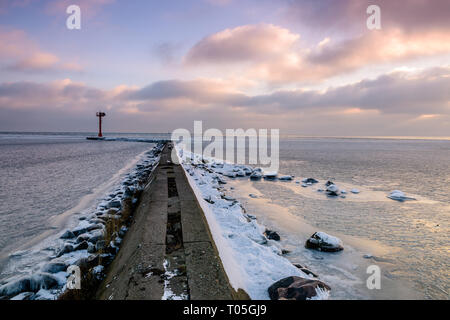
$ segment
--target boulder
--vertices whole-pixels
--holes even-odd
[[[104,237],[104,231],[102,230],[94,230],[92,233],[90,239],[89,237],[89,242],[93,243],[97,243],[96,242],[103,239]]]
[[[327,195],[332,196],[337,196],[339,195],[339,191],[338,187],[334,184],[329,184],[331,185],[328,185],[326,189]]]
[[[261,172],[257,171],[255,171],[250,175],[250,179],[254,180],[258,180],[262,178],[262,176]]]
[[[35,293],[33,292],[23,292],[11,298],[10,300],[33,300],[33,298],[35,295]]]
[[[264,175],[263,175],[265,179],[270,180],[275,180],[277,177],[278,173],[275,171],[271,171],[267,172],[264,172]]]
[[[265,236],[270,240],[280,241],[280,237],[277,232],[266,229],[264,233]]]
[[[116,201],[112,201],[107,204],[107,207],[108,209],[113,208],[120,208],[121,206],[121,202],[118,200],[114,200]]]
[[[1,286],[0,287],[0,296],[4,296],[9,297],[15,296],[22,292],[31,291],[31,281],[29,277],[22,277],[15,280],[9,282]]]
[[[89,246],[88,242],[86,241],[84,241],[78,244],[78,245],[74,247],[74,251],[83,250],[87,250]]]
[[[323,232],[316,232],[305,242],[305,247],[309,249],[313,249],[326,252],[335,252],[340,251],[344,249],[341,240],[335,237],[329,235]]]
[[[407,197],[404,192],[403,192],[399,190],[393,190],[395,191],[391,191],[391,192],[387,197],[393,200],[399,201],[402,202],[406,200],[416,200],[415,198]]]
[[[319,181],[313,178],[306,178],[301,181],[304,183],[312,183],[310,184],[318,183]]]
[[[294,263],[292,264],[303,272],[308,275],[310,275],[316,278],[318,278],[318,275],[314,273],[305,266],[302,265],[298,263]]]
[[[74,246],[72,244],[66,243],[59,252],[58,251],[57,257],[59,257],[66,253],[72,252],[74,250]]]
[[[73,232],[69,230],[66,230],[61,236],[60,238],[63,239],[73,239],[75,236]]]
[[[63,271],[64,271],[67,269],[67,265],[64,261],[56,259],[55,260],[48,263],[43,266],[41,270],[42,272],[51,273],[57,273]]]
[[[88,241],[90,239],[91,235],[89,233],[86,233],[79,235],[76,240],[77,245],[78,243],[82,243],[84,241]]]
[[[318,280],[313,280],[300,277],[296,276],[291,276],[280,280],[271,285],[268,289],[269,297],[270,295],[271,300],[304,300],[312,298],[318,295],[317,290],[319,289],[323,291],[329,291],[330,287],[324,283]]]

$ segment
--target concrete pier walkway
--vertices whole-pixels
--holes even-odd
[[[155,170],[141,197],[141,201],[128,231],[124,238],[119,252],[107,271],[107,276],[97,292],[97,298],[107,300],[125,300],[170,299],[215,300],[232,299],[232,291],[213,243],[202,211],[189,184],[181,166],[173,164],[170,160],[171,145],[167,144],[162,153],[160,164]]]

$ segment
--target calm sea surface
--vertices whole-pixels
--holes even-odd
[[[333,294],[335,298],[362,298],[395,299],[408,298],[449,299],[450,251],[450,141],[441,140],[362,139],[314,138],[286,138],[280,140],[280,173],[295,175],[294,182],[236,180],[235,186],[247,208],[265,224],[280,232],[282,236],[282,244],[292,251],[287,257],[294,261],[306,264],[334,287]],[[310,233],[319,230],[338,236],[346,243],[346,250],[339,254],[316,253],[302,247]],[[366,267],[373,264],[379,265],[382,275],[381,290],[368,290],[366,286]],[[331,198],[318,191],[329,179],[348,192],[345,198]],[[417,199],[413,201],[398,202],[387,198],[388,193],[396,188]],[[317,178],[321,183],[305,188],[295,182],[306,177]],[[259,193],[260,198],[251,200],[248,196],[249,192]],[[349,192],[355,187],[362,192],[356,195]],[[366,254],[372,254],[373,258],[362,258]]]
[[[394,299],[411,298],[448,299],[450,262],[450,140],[432,140],[313,138],[289,137],[280,140],[280,173],[295,175],[294,182],[251,181],[247,179],[234,179],[227,185],[236,187],[233,191],[249,212],[255,214],[261,223],[279,232],[282,237],[281,244],[292,252],[286,258],[307,265],[333,288],[332,298],[361,298]],[[54,224],[59,216],[71,216],[87,208],[120,183],[121,174],[125,174],[134,160],[151,146],[146,143],[124,142],[94,142],[85,140],[86,134],[0,134],[0,279],[25,270],[33,262],[32,258],[19,266],[12,263],[17,251],[26,250],[40,241],[42,237],[60,231],[64,223]],[[332,254],[313,252],[304,248],[303,243],[310,234],[318,229],[340,237],[344,241],[345,249],[342,253]],[[374,264],[380,266],[382,275],[382,290],[368,290],[366,286],[366,267]],[[330,198],[317,191],[328,180],[332,180],[342,189],[348,190],[346,198]],[[385,196],[394,189],[402,190],[417,201],[398,202],[389,199]],[[321,180],[319,184],[304,188],[295,181],[306,177],[312,177]],[[152,138],[158,135],[128,135],[121,136]],[[362,192],[356,195],[348,192],[355,187]],[[257,199],[248,197],[249,192],[260,195]],[[364,254],[370,254],[370,258],[363,258]]]
[[[126,174],[128,167],[144,152],[149,150],[153,145],[148,143],[130,142],[86,141],[87,134],[51,134],[10,134],[0,134],[0,280],[17,272],[24,272],[36,262],[31,259],[14,263],[16,251],[27,252],[32,246],[64,228],[68,219],[93,205],[111,189],[116,188],[121,180],[121,173]],[[141,137],[157,137],[154,135],[111,134],[112,136]]]

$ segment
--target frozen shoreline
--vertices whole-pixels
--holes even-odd
[[[16,299],[50,300],[57,299],[59,295],[65,291],[68,274],[66,270],[69,265],[83,265],[87,262],[98,265],[91,270],[95,278],[100,279],[103,275],[103,269],[100,261],[107,263],[112,260],[127,229],[125,225],[111,235],[108,229],[109,221],[122,221],[124,212],[129,210],[136,203],[139,192],[143,188],[147,178],[160,161],[158,156],[163,144],[158,144],[149,151],[145,152],[135,166],[125,177],[117,188],[103,199],[93,211],[78,215],[72,218],[78,218],[78,225],[59,234],[59,239],[52,241],[43,240],[44,243],[50,242],[48,247],[42,250],[47,252],[43,257],[51,256],[49,261],[40,263],[32,268],[27,275],[15,275],[0,282],[0,297]],[[108,236],[113,236],[111,241],[105,241]],[[19,256],[27,252],[15,252]]]
[[[195,154],[176,148],[177,154],[191,186],[205,214],[209,227],[231,285],[235,290],[242,289],[253,299],[269,299],[268,289],[274,282],[292,276],[296,276],[312,280],[318,280],[310,274],[302,271],[283,256],[284,250],[277,241],[269,239],[265,234],[266,228],[257,222],[255,216],[247,213],[240,203],[231,197],[226,195],[223,186],[227,182],[219,175],[226,175],[231,172],[241,175],[250,175],[251,172],[245,173],[245,171],[254,171],[250,167],[216,162],[212,159],[204,159]],[[328,299],[329,291],[317,290],[313,299]]]

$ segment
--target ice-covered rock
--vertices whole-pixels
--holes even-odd
[[[304,183],[312,183],[310,184],[318,183],[319,181],[313,178],[306,178],[301,181]]]
[[[317,296],[325,291],[327,292],[331,290],[329,286],[322,282],[317,280],[308,279],[296,276],[291,276],[277,281],[268,288],[268,292],[271,300],[305,300],[313,298]]]
[[[59,257],[63,255],[64,254],[74,251],[74,247],[73,245],[69,243],[65,243],[58,253],[57,252],[57,257]]]
[[[299,269],[304,273],[308,275],[310,275],[316,278],[318,278],[318,275],[313,272],[312,271],[308,269],[309,268],[298,263],[293,263],[293,265]]]
[[[264,172],[263,176],[264,176],[265,179],[272,180],[276,179],[276,178],[278,174],[276,171],[267,171],[269,172]]]
[[[261,179],[262,177],[262,173],[258,171],[254,171],[250,176],[250,179],[255,180]]]
[[[75,237],[74,233],[72,231],[68,230],[66,230],[61,236],[60,238],[63,239],[71,239]]]
[[[334,184],[331,184],[327,186],[326,190],[328,195],[331,196],[338,196],[339,192],[339,191],[338,187]]]
[[[10,300],[33,300],[33,298],[35,295],[35,293],[33,292],[23,292],[11,298]]]
[[[44,265],[41,270],[42,272],[51,273],[57,273],[63,271],[65,271],[67,268],[67,264],[62,260],[60,260],[56,259]]]
[[[267,238],[267,239],[271,240],[280,241],[280,237],[278,233],[274,231],[266,229],[264,233]]]
[[[415,198],[407,197],[404,192],[403,192],[399,190],[393,190],[395,191],[391,191],[391,192],[387,197],[393,200],[399,201],[412,200],[416,200]]]
[[[329,252],[335,252],[343,250],[343,246],[342,241],[338,238],[327,234],[323,232],[316,232],[305,242],[305,247],[309,249],[315,249],[320,251]]]

